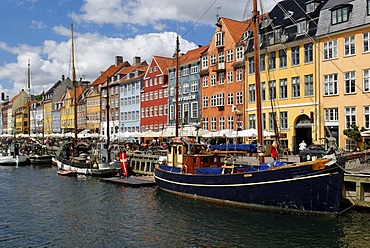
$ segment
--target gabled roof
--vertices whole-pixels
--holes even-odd
[[[186,53],[179,58],[179,64],[186,64],[192,61],[199,60],[201,55],[202,54],[208,50],[209,46],[208,44],[207,46],[203,46],[192,50],[187,51]]]
[[[153,56],[153,59],[156,63],[161,71],[163,75],[168,75],[168,71],[167,68],[174,66],[175,62],[176,61],[172,58],[165,57],[159,56]]]
[[[246,21],[239,21],[230,19],[223,17],[221,17],[221,20],[224,24],[229,32],[235,43],[238,43],[240,39],[243,34],[251,24],[251,19],[250,19]]]
[[[353,0],[329,0],[322,9],[329,9],[334,7],[340,5],[346,4],[355,1]]]
[[[99,95],[100,95],[98,91],[93,87],[89,87],[88,91],[87,89],[86,97],[94,96]]]
[[[85,86],[79,86],[76,90],[76,95],[77,99],[80,97],[83,92],[85,88]],[[72,97],[70,98],[74,98],[74,89],[69,88],[68,90],[68,94]],[[64,94],[63,99],[64,101],[65,96]]]
[[[101,73],[99,77],[90,85],[93,86],[97,86],[103,84],[105,81],[106,83],[106,78],[109,77],[113,76],[115,74],[120,70],[125,67],[130,66],[129,62],[127,61],[123,61],[125,62],[122,62],[117,65],[114,64],[108,67],[108,69],[107,69]]]
[[[12,98],[11,101],[12,102],[13,102],[20,96],[21,92],[19,93]]]

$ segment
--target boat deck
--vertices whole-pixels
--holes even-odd
[[[140,176],[136,177],[127,177],[129,178],[123,177],[100,178],[101,181],[114,183],[126,186],[133,187],[140,187],[155,186],[156,184],[154,178],[154,176]]]

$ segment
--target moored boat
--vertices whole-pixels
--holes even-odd
[[[59,170],[71,171],[69,170],[77,171],[78,174],[82,174],[95,176],[106,177],[116,175],[119,171],[121,167],[119,159],[119,151],[110,146],[109,135],[108,131],[108,137],[106,142],[97,143],[91,144],[78,142],[77,133],[77,89],[76,74],[74,64],[74,47],[73,28],[73,24],[71,24],[72,38],[72,73],[74,106],[74,137],[73,141],[67,141],[62,144],[57,151],[55,156],[55,160]],[[109,105],[109,94],[107,94],[107,109]],[[107,120],[109,120],[109,111],[107,111]],[[106,122],[109,125],[109,121]],[[109,126],[108,126],[107,130],[109,130]]]
[[[257,165],[238,165],[226,147],[224,152],[208,151],[204,145],[182,138],[173,138],[166,161],[155,168],[154,175],[156,182],[160,189],[183,196],[226,204],[284,212],[297,212],[307,214],[315,214],[336,215],[339,211],[342,198],[342,190],[346,158],[340,157],[337,160],[334,154],[311,162],[295,163],[275,161],[269,164],[264,162],[264,157],[266,156],[263,137],[263,130],[259,70],[258,35],[253,35],[254,59],[257,132],[257,153],[259,157]],[[253,0],[253,33],[257,34],[257,24],[259,20],[256,0]],[[178,98],[176,100],[174,113],[178,114]],[[176,96],[178,93],[178,77],[176,77]],[[277,145],[279,136],[277,129],[275,135]],[[178,118],[176,118],[176,130],[178,127]],[[180,57],[177,48],[176,58]],[[249,154],[252,151],[244,151]],[[273,156],[275,160],[278,156]],[[236,150],[237,146],[232,148]]]
[[[78,174],[82,174],[94,176],[107,177],[116,175],[120,171],[121,165],[119,159],[119,151],[107,148],[105,143],[98,143],[92,147],[90,145],[89,148],[90,154],[84,153],[87,149],[82,149],[83,153],[80,152],[81,147],[75,150],[77,156],[73,156],[73,149],[74,142],[71,141],[62,143],[54,158],[59,170],[64,170],[68,171],[72,170],[77,172]]]
[[[156,167],[154,174],[156,182],[160,188],[166,191],[188,197],[227,204],[278,211],[299,212],[307,214],[338,214],[340,206],[344,173],[343,167],[345,159],[326,158],[314,161],[300,163],[278,162],[271,164],[266,163],[256,166],[251,165],[245,166],[239,166],[227,164],[218,153],[201,150],[196,153],[194,148],[189,149],[189,145],[178,139],[174,139],[169,154],[167,164],[162,164]]]
[[[64,176],[68,176],[72,177],[73,176],[77,176],[77,171],[75,170],[59,170],[57,171],[58,175]]]
[[[11,142],[12,143],[9,143],[7,148],[6,149],[6,150],[0,153],[0,166],[24,166],[29,164],[29,161],[26,156],[20,153],[19,150],[19,145],[20,144]]]

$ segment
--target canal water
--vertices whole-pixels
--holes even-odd
[[[0,167],[0,247],[370,247],[370,212],[365,211],[351,210],[334,219],[319,217],[274,213],[222,206],[179,197],[159,190],[155,187],[135,188],[125,187],[101,181],[97,178],[85,177],[70,178],[57,175],[56,168],[46,168],[30,166],[21,168],[9,167]]]

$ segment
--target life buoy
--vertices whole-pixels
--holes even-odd
[[[183,173],[187,173],[187,166],[188,165],[184,164],[182,166],[182,171]]]

